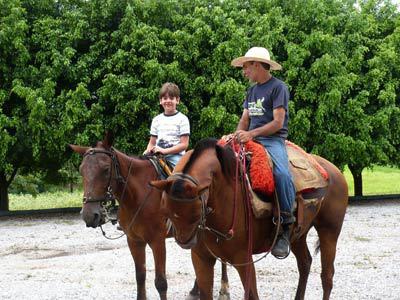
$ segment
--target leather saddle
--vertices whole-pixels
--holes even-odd
[[[318,207],[325,195],[328,184],[329,177],[327,172],[318,163],[311,154],[306,153],[303,149],[287,140],[286,145],[288,156],[290,169],[296,190],[296,200],[294,207],[297,212],[297,222],[299,226],[302,222],[304,206],[310,206]],[[251,153],[250,170],[249,174],[251,186],[258,184],[252,181],[257,177],[258,180],[268,181],[268,177],[273,177],[272,173],[273,165],[272,161],[262,145],[254,142],[251,143],[256,144],[251,146],[253,153]],[[273,211],[273,203],[272,198],[274,194],[269,191],[264,194],[258,187],[258,190],[251,189],[253,212],[256,218],[262,218],[271,216]],[[258,175],[253,176],[255,172],[251,172],[252,164],[261,172],[265,173],[265,169],[270,174],[264,174],[263,179]],[[252,155],[257,151],[262,151],[266,155]]]

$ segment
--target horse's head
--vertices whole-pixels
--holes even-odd
[[[206,203],[208,194],[208,187],[200,188],[196,179],[188,175],[180,173],[172,174],[167,180],[153,181],[152,180],[151,185],[164,192],[162,197],[161,204],[163,210],[171,221],[173,225],[175,239],[179,246],[185,249],[189,249],[196,245],[197,241],[197,230],[203,218],[203,203]]]
[[[105,223],[106,219],[106,212],[104,206],[104,204],[115,200],[113,192],[116,188],[118,172],[118,163],[115,152],[111,147],[111,143],[107,136],[102,142],[98,142],[95,147],[90,148],[73,145],[70,145],[72,150],[82,155],[83,159],[79,168],[83,181],[84,196],[83,197],[82,217],[85,222],[87,227],[91,227],[95,228]]]
[[[193,151],[187,152],[182,158],[176,167],[173,174],[167,180],[153,181],[150,184],[163,192],[162,201],[162,208],[172,222],[175,232],[175,238],[177,242],[181,247],[186,249],[191,248],[196,245],[198,229],[205,226],[207,216],[213,209],[208,201],[212,198],[211,193],[218,198],[221,191],[220,183],[223,183],[222,179],[226,173],[226,164],[222,158],[224,149],[216,144],[217,141],[208,139],[198,143]]]

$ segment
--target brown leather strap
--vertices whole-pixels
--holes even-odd
[[[296,232],[297,230],[299,233],[303,226],[304,214],[304,199],[301,193],[297,193],[296,195],[297,207],[297,223]]]
[[[158,159],[159,163],[165,172],[168,176],[172,175],[172,171],[167,164],[164,159],[165,158],[160,158]]]

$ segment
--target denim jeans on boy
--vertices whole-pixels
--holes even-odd
[[[285,140],[279,137],[263,137],[257,139],[267,150],[273,162],[273,171],[275,183],[275,187],[280,206],[281,212],[288,213],[292,213],[293,205],[295,198],[295,187],[293,181],[292,176],[289,169],[289,164],[288,157],[286,149]]]
[[[165,158],[174,168],[182,156],[181,154],[169,154],[171,155],[166,155]]]

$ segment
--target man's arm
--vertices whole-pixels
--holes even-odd
[[[243,130],[248,130],[249,126],[250,119],[249,117],[249,113],[248,109],[244,109],[240,120],[237,127],[236,131]]]
[[[275,133],[280,130],[283,126],[285,118],[285,114],[286,112],[284,108],[282,107],[278,107],[273,110],[273,115],[274,119],[270,122],[266,124],[265,125],[254,129],[250,131],[246,131],[243,129],[237,130],[236,134],[240,142],[244,143],[256,137],[261,136],[269,136]],[[239,122],[238,129],[240,124]]]

